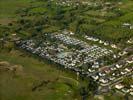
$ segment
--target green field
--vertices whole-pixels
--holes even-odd
[[[14,50],[9,53],[5,52],[4,51],[4,55],[2,51],[0,54],[0,61],[7,61],[11,63],[12,64],[22,65],[23,66],[23,70],[20,75],[20,73],[15,74],[9,71],[0,71],[0,96],[1,100],[44,100],[74,100],[74,98],[78,98],[80,100],[79,94],[77,93],[76,92],[78,88],[77,86],[77,82],[75,79],[75,75],[74,75],[71,73],[67,73],[60,70],[55,67],[55,65],[52,65],[42,61],[35,59],[31,56],[30,55],[28,56],[20,51]],[[41,83],[43,81],[49,81],[48,84],[45,84],[40,87],[34,91],[32,91],[32,88],[37,85]]]
[[[80,88],[76,86],[78,82],[77,83],[76,77],[73,73],[69,72],[65,72],[61,70],[56,67],[58,65],[52,65],[42,61],[37,58],[33,58],[33,57],[17,50],[13,50],[10,52],[6,51],[8,50],[3,50],[1,51],[0,52],[0,61],[7,61],[13,65],[15,64],[17,65],[21,65],[23,68],[22,74],[19,75],[19,73],[14,75],[14,73],[5,71],[0,71],[0,100],[65,100],[73,100],[77,98],[80,100],[81,96],[80,98],[78,91],[76,90]],[[0,24],[5,25],[15,20],[20,17],[16,14],[16,10],[22,9],[29,6],[30,5],[32,0],[1,0],[0,3]],[[41,83],[43,81],[49,81],[49,83],[43,85],[34,91],[32,91],[32,88],[37,85]],[[1,28],[1,36],[4,36],[3,32],[5,32],[5,30],[2,25]],[[34,12],[42,10],[37,8],[38,9],[33,10]],[[38,2],[34,5],[40,4],[42,3]],[[10,47],[13,48],[12,45]]]
[[[15,18],[19,16],[15,14],[17,13],[16,12],[18,9],[27,7],[27,6],[31,3],[29,2],[33,0],[8,0],[4,1],[6,0],[1,0],[0,3],[0,24],[6,24],[14,20],[17,20]]]
[[[80,91],[79,89],[84,83],[85,82],[79,79],[79,81],[76,80],[76,76],[72,73],[67,71],[63,71],[60,69],[58,69],[57,65],[50,64],[41,60],[37,59],[38,58],[33,58],[33,56],[27,53],[21,52],[17,50],[13,50],[9,52],[8,52],[5,50],[0,52],[0,62],[3,61],[7,61],[12,65],[20,65],[22,66],[22,70],[20,71],[15,72],[15,73],[11,71],[4,71],[0,69],[0,100],[82,100],[80,95],[79,92]],[[123,96],[122,96],[118,94],[110,94],[110,93],[103,96],[104,100],[124,100]],[[90,96],[87,100],[100,100],[100,99]],[[38,87],[39,88],[33,90],[33,88],[37,86],[43,82],[47,82],[42,85]]]
[[[98,9],[99,8],[90,8],[86,6],[80,6],[76,8],[77,7],[74,8],[73,6],[67,7],[69,6],[59,6],[55,4],[57,2],[53,1],[55,2],[51,2],[45,1],[46,2],[37,3],[37,6],[35,6],[35,2],[30,5],[30,8],[25,8],[25,11],[20,12],[20,15],[25,15],[19,20],[26,20],[26,22],[24,23],[17,23],[17,26],[22,28],[20,31],[21,34],[22,32],[22,30],[31,33],[31,32],[34,33],[36,32],[36,29],[38,29],[42,32],[57,32],[58,30],[67,29],[74,32],[78,35],[84,34],[94,36],[102,39],[103,40],[104,40],[116,43],[118,42],[123,43],[123,41],[127,40],[131,37],[133,36],[133,30],[131,30],[128,28],[123,28],[122,25],[124,23],[128,23],[132,24],[133,23],[132,20],[133,12],[132,14],[133,8],[132,9],[133,3],[133,1],[129,0],[122,0],[121,3],[123,4],[116,4],[114,8],[103,11],[106,7],[106,6],[102,8]],[[28,18],[30,17],[32,19],[27,19],[28,16]]]
[[[85,6],[74,7],[73,6],[67,7],[69,6],[58,6],[55,4],[56,0],[52,2],[40,0],[5,0],[7,1],[1,0],[0,3],[0,24],[6,25],[17,18],[21,20],[26,20],[26,22],[22,24],[20,23],[16,23],[16,27],[19,28],[23,28],[18,32],[23,33],[35,33],[37,28],[41,29],[42,32],[55,32],[64,28],[72,31],[78,34],[85,34],[95,36],[104,40],[106,40],[112,42],[118,42],[122,43],[132,37],[133,37],[133,30],[128,29],[130,28],[125,28],[121,27],[123,23],[128,23],[133,24],[132,19],[133,15],[132,10],[133,12],[133,1],[131,0],[121,0],[121,4],[120,5],[118,1],[116,1],[116,5],[111,9],[104,10],[102,9],[106,9],[106,6],[98,9],[99,8],[93,8]],[[113,3],[115,1],[111,0],[112,4]],[[16,14],[17,10],[18,11],[20,12]],[[98,3],[98,0],[95,1]],[[20,17],[20,15],[22,16],[24,17]]]

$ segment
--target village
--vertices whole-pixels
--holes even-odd
[[[132,56],[120,60],[115,63],[113,63],[110,65],[108,65],[105,63],[106,61],[105,57],[116,59],[121,56],[123,56],[128,53],[124,51],[125,52],[124,54],[120,52],[117,54],[114,53],[113,50],[110,50],[105,47],[105,48],[95,45],[90,45],[87,43],[83,41],[73,37],[71,35],[67,35],[63,32],[61,33],[46,33],[42,40],[33,39],[25,40],[21,40],[16,42],[16,45],[20,48],[38,56],[42,58],[42,59],[46,59],[53,62],[54,63],[59,64],[62,68],[70,70],[76,72],[78,76],[82,75],[86,77],[91,77],[99,84],[100,90],[105,92],[104,88],[106,88],[106,91],[110,89],[114,88],[117,90],[123,91],[121,92],[125,94],[128,93],[130,93],[130,95],[133,95],[132,92],[133,88],[132,87],[132,83],[130,88],[124,88],[124,86],[121,87],[120,83],[122,82],[123,78],[127,76],[131,76],[133,79],[132,74],[133,76],[133,66],[132,68],[133,60],[133,55],[130,55]],[[127,89],[127,91],[122,90],[124,89]]]

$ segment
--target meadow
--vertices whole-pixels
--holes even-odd
[[[77,100],[80,100],[81,97],[77,91],[78,91],[79,82],[76,80],[76,76],[72,73],[70,72],[66,72],[59,69],[54,65],[49,64],[46,62],[34,58],[30,55],[24,53],[17,50],[13,50],[9,53],[10,52],[1,51],[0,56],[0,61],[7,61],[12,65],[21,65],[23,69],[24,70],[20,73],[18,73],[16,74],[10,71],[0,71],[0,99],[3,100],[47,100],[69,100],[73,100],[77,98]],[[43,86],[38,86],[40,83],[44,82],[45,83],[41,85]],[[38,87],[39,88],[34,89],[37,85]]]

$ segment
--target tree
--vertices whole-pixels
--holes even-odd
[[[89,91],[94,95],[96,92],[98,88],[98,85],[96,81],[94,81],[90,76],[87,88],[88,90]]]
[[[122,82],[127,88],[130,87],[130,84],[133,84],[133,79],[130,77],[124,77],[123,82]]]
[[[82,96],[82,100],[87,100],[87,98],[89,94],[89,91],[85,88],[87,87],[82,87],[80,91],[80,95]]]
[[[98,90],[98,86],[97,82],[95,82],[90,76],[88,79],[88,83],[87,81],[88,84],[81,87],[80,92],[81,97],[82,95],[82,100],[89,100],[87,98],[90,96],[94,95],[97,91]]]

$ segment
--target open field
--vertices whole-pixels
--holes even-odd
[[[0,53],[0,61],[7,61],[11,63],[12,64],[22,65],[23,69],[23,70],[19,76],[19,74],[15,74],[12,72],[5,71],[0,71],[1,72],[0,77],[0,94],[1,100],[38,100],[44,100],[42,99],[49,100],[70,100],[74,100],[74,98],[78,98],[81,99],[77,96],[79,95],[75,93],[78,88],[77,87],[77,81],[75,80],[75,76],[71,73],[67,73],[57,69],[56,67],[43,62],[26,55],[16,50],[9,53]],[[42,82],[44,81],[45,83],[45,80],[47,84],[43,84],[43,85],[34,90],[32,89],[36,86]],[[48,84],[47,82],[48,80]]]
[[[133,36],[133,30],[131,30],[128,28],[123,28],[122,25],[123,23],[128,22],[133,23],[132,18],[133,20],[133,13],[132,12],[125,14],[126,15],[120,17],[113,20],[108,21],[105,23],[95,31],[95,34],[102,37],[103,35],[107,41],[108,40],[110,39],[111,41],[112,39],[117,41],[117,39],[121,40],[122,38],[122,42],[124,40],[126,40]]]
[[[0,24],[6,24],[14,20],[17,20],[14,18],[18,17],[16,14],[16,10],[18,10],[20,8],[27,7],[30,3],[31,0],[8,0],[4,1],[6,0],[1,0],[0,3]]]
[[[1,67],[2,67],[0,63],[0,99],[3,100],[37,100],[35,99],[42,100],[82,100],[80,95],[79,92],[79,88],[85,84],[87,83],[79,79],[79,81],[76,80],[76,75],[70,72],[61,70],[57,65],[50,64],[47,62],[32,56],[29,53],[23,52],[13,49],[10,52],[5,49],[0,52],[0,62],[6,61],[10,63],[11,66],[15,66],[14,65],[23,67],[20,69],[22,70],[16,70],[15,72],[8,70],[2,70]],[[123,96],[115,94],[117,95],[113,96],[115,95],[105,95],[104,100],[124,100],[123,97]],[[90,96],[88,99],[89,100],[101,100]]]

